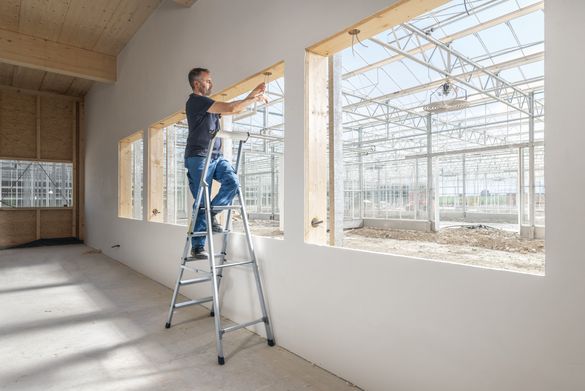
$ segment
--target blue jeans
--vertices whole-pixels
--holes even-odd
[[[211,189],[212,179],[218,181],[221,185],[219,191],[211,202],[211,206],[221,206],[230,205],[237,192],[239,185],[239,181],[233,167],[229,161],[221,156],[210,161],[206,182],[209,184],[209,192],[211,195]],[[185,164],[191,192],[195,200],[193,207],[194,211],[198,208],[195,204],[197,200],[197,195],[199,188],[201,176],[205,165],[205,157],[194,156],[185,158]],[[199,210],[197,216],[194,228],[195,232],[206,231],[205,210]],[[205,246],[206,237],[192,237],[192,244],[193,248]],[[204,206],[204,201],[202,197],[200,206]]]

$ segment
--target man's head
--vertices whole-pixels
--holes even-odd
[[[213,85],[209,70],[204,68],[193,68],[188,75],[188,80],[191,87],[194,93],[205,96],[210,96]]]

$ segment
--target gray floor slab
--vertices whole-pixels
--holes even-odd
[[[90,248],[83,245],[62,246],[0,251],[0,376],[0,390],[291,390],[356,390],[350,384],[277,346],[270,349],[262,338],[246,330],[231,333],[225,340],[226,365],[219,367],[216,362],[213,322],[206,309],[197,306],[182,310],[175,318],[175,325],[167,331],[163,326],[171,294],[170,290],[104,255],[91,253]]]

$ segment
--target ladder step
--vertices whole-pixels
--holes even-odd
[[[184,265],[179,266],[183,269],[188,270],[195,273],[209,273],[208,271],[201,269],[196,268],[198,267],[192,267],[185,265]]]
[[[202,261],[208,260],[208,258],[200,259],[193,257],[188,257],[183,259],[187,262]],[[217,258],[223,258],[227,256],[226,254],[218,253],[216,253],[215,256]]]
[[[221,329],[222,334],[233,331],[253,325],[258,323],[265,322],[265,317],[258,319],[250,322],[239,324]]]
[[[196,278],[192,279],[182,280],[179,282],[181,286],[199,283],[209,281],[211,281],[211,276],[206,276],[208,277],[204,277]]]
[[[249,261],[233,262],[229,263],[225,263],[221,265],[216,265],[215,267],[218,269],[228,267],[244,265],[253,263],[256,261],[252,260],[247,260]]]
[[[193,257],[187,257],[183,259],[187,262],[198,261],[203,261],[208,259],[209,258],[200,259]],[[217,258],[222,258],[227,256],[226,254],[220,253],[216,253],[215,256]]]
[[[201,231],[199,232],[190,232],[186,235],[189,237],[202,237],[207,236],[207,231]],[[213,232],[214,235],[225,235],[230,233],[230,231],[228,230],[224,230],[224,231],[220,233],[216,232]]]
[[[181,308],[189,306],[194,305],[200,304],[212,301],[213,299],[213,297],[208,297],[200,299],[194,300],[193,300],[177,303],[174,306],[174,308]]]
[[[212,206],[211,209],[213,211],[218,211],[229,210],[229,209],[233,210],[237,210],[242,208],[242,206],[238,205],[228,205],[224,206]],[[199,208],[202,210],[206,210],[206,208],[204,207]]]
[[[231,205],[227,206],[214,206],[213,205],[212,210],[220,211],[221,210],[237,210],[242,208],[242,206],[240,205]]]

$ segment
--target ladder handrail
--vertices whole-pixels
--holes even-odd
[[[236,141],[241,141],[245,142],[250,138],[250,134],[249,132],[237,131],[229,131],[221,130],[216,133],[215,134],[213,138],[218,137],[226,139],[230,139]]]

